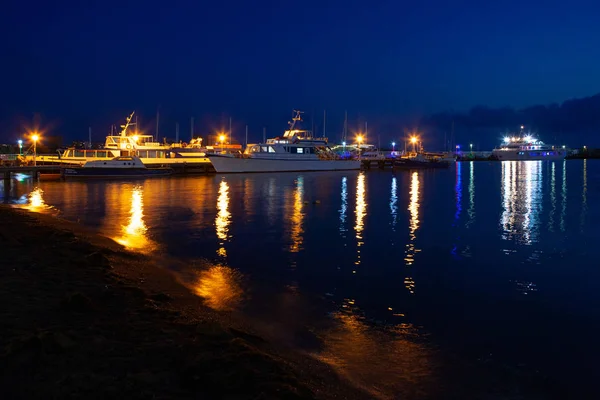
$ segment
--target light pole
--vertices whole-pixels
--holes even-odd
[[[22,148],[23,142],[20,138],[18,141],[19,149],[19,155],[23,156],[22,155]]]
[[[31,138],[33,140],[34,152],[34,166],[36,166],[37,149],[36,147],[38,139],[39,141],[39,137],[37,134],[33,134]]]
[[[222,133],[219,137],[219,139],[221,143],[221,153],[223,153],[224,149],[224,143],[225,137]]]
[[[415,148],[418,139],[416,138],[418,137],[413,136],[410,140],[412,144],[413,148],[413,153],[416,153],[416,146]]]
[[[470,151],[472,154],[472,149],[473,145],[471,142],[470,147]]]
[[[358,145],[357,145],[359,160],[361,155],[360,149],[360,146],[363,140],[363,137],[360,135],[357,136],[357,141]]]
[[[392,142],[392,146],[393,150],[392,148],[392,153],[396,152],[395,151],[395,147],[396,143],[394,142]]]

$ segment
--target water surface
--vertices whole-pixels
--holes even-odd
[[[388,171],[231,175],[154,179],[136,182],[16,182],[8,198],[35,210],[52,209],[63,217],[85,224],[137,251],[166,255],[185,262],[173,272],[212,308],[248,317],[263,334],[309,353],[333,366],[340,374],[379,397],[422,398],[460,390],[475,396],[480,390],[503,393],[506,397],[564,395],[563,390],[592,392],[600,374],[596,361],[600,318],[599,263],[595,249],[600,242],[600,164],[594,160],[550,162],[462,162],[446,171]]]

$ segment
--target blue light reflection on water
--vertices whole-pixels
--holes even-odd
[[[406,332],[465,353],[543,368],[549,365],[568,376],[587,375],[585,354],[578,347],[598,348],[588,339],[593,331],[588,327],[569,351],[559,349],[583,320],[599,322],[600,297],[594,283],[600,278],[595,255],[587,248],[600,241],[596,226],[600,218],[600,188],[590,182],[598,182],[600,164],[592,161],[460,163],[448,171],[419,171],[282,174],[245,176],[223,176],[148,180],[138,184],[123,182],[62,183],[58,182],[16,182],[11,196],[53,206],[65,217],[92,226],[111,237],[118,237],[133,223],[157,249],[180,259],[203,258],[216,264],[193,290],[217,308],[238,310],[294,336],[309,325],[317,338],[331,346],[320,355],[357,381],[362,374],[352,366],[352,344],[370,349],[379,359],[369,359],[369,352],[360,352],[390,391],[403,390],[391,384],[394,356],[384,357],[378,344],[387,333],[414,344],[412,360],[432,358],[429,347],[406,338]],[[255,294],[241,302],[226,294],[230,287]],[[251,291],[240,288],[239,274],[246,275]],[[580,368],[561,368],[578,356]],[[227,297],[226,308],[218,297]],[[227,283],[235,275],[236,285]]]

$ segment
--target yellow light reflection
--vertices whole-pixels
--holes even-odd
[[[205,300],[205,304],[214,309],[220,311],[230,311],[236,308],[241,302],[243,293],[240,282],[241,276],[238,272],[229,267],[218,265],[198,273],[197,281],[193,284],[192,288],[194,292]]]
[[[217,254],[223,257],[226,257],[226,250],[224,244],[227,240],[229,236],[228,234],[231,215],[228,210],[229,200],[229,187],[226,181],[222,180],[219,186],[219,195],[217,201],[217,209],[218,211],[215,220],[216,234],[220,241],[219,245],[222,246],[217,250]]]
[[[420,251],[415,246],[416,232],[419,227],[420,222],[419,217],[419,192],[420,188],[419,175],[417,171],[414,171],[411,176],[410,197],[410,202],[408,208],[410,213],[409,230],[409,242],[406,246],[406,252],[405,261],[407,266],[413,265],[415,254]]]
[[[366,192],[366,187],[365,182],[366,178],[364,172],[362,172],[358,175],[357,182],[356,200],[355,217],[356,217],[355,228],[357,243],[357,260],[354,264],[359,265],[361,261],[360,247],[365,244],[363,238],[364,224],[364,219],[367,213]]]
[[[345,298],[342,311],[332,314],[333,325],[321,335],[323,342],[323,350],[315,356],[329,365],[338,373],[357,387],[367,392],[374,399],[387,399],[412,397],[406,390],[416,391],[423,390],[426,385],[434,384],[431,380],[434,366],[432,362],[432,351],[415,339],[415,331],[411,325],[399,323],[395,328],[385,329],[375,327],[364,319],[354,301]]]
[[[45,202],[43,198],[43,192],[42,188],[37,187],[29,194],[28,203],[25,208],[31,211],[38,212],[48,209],[49,207]]]
[[[138,250],[149,251],[154,249],[155,245],[147,236],[147,228],[144,221],[144,215],[143,211],[144,207],[143,200],[143,190],[141,186],[136,186],[132,188],[131,197],[131,204],[129,222],[127,225],[122,227],[122,236],[113,239],[127,248]]]
[[[294,253],[298,252],[302,249],[303,237],[303,221],[304,217],[303,208],[304,182],[304,176],[299,176],[296,181],[296,187],[294,191],[293,199],[294,199],[292,212],[290,216],[291,226],[290,232],[291,238],[290,252]]]

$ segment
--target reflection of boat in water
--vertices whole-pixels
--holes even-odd
[[[138,157],[130,156],[124,156],[120,157],[116,157],[111,160],[99,160],[86,162],[82,168],[68,168],[64,170],[64,174],[65,178],[138,178],[170,175],[172,172],[172,168],[147,168]]]
[[[282,136],[269,139],[264,143],[248,145],[244,153],[239,155],[227,154],[212,154],[208,155],[216,171],[220,173],[265,172],[319,171],[350,170],[356,170],[360,168],[360,161],[344,159],[329,148],[327,138],[323,137],[319,138],[313,137],[311,131],[295,129],[297,121],[301,121],[301,112],[297,111],[290,124],[290,128]]]
[[[567,155],[567,150],[564,148],[558,148],[553,145],[548,145],[537,139],[533,138],[532,134],[523,135],[523,127],[521,127],[521,136],[515,137],[508,136],[504,138],[504,142],[500,147],[493,149],[492,156],[501,161],[510,160],[563,160]]]

